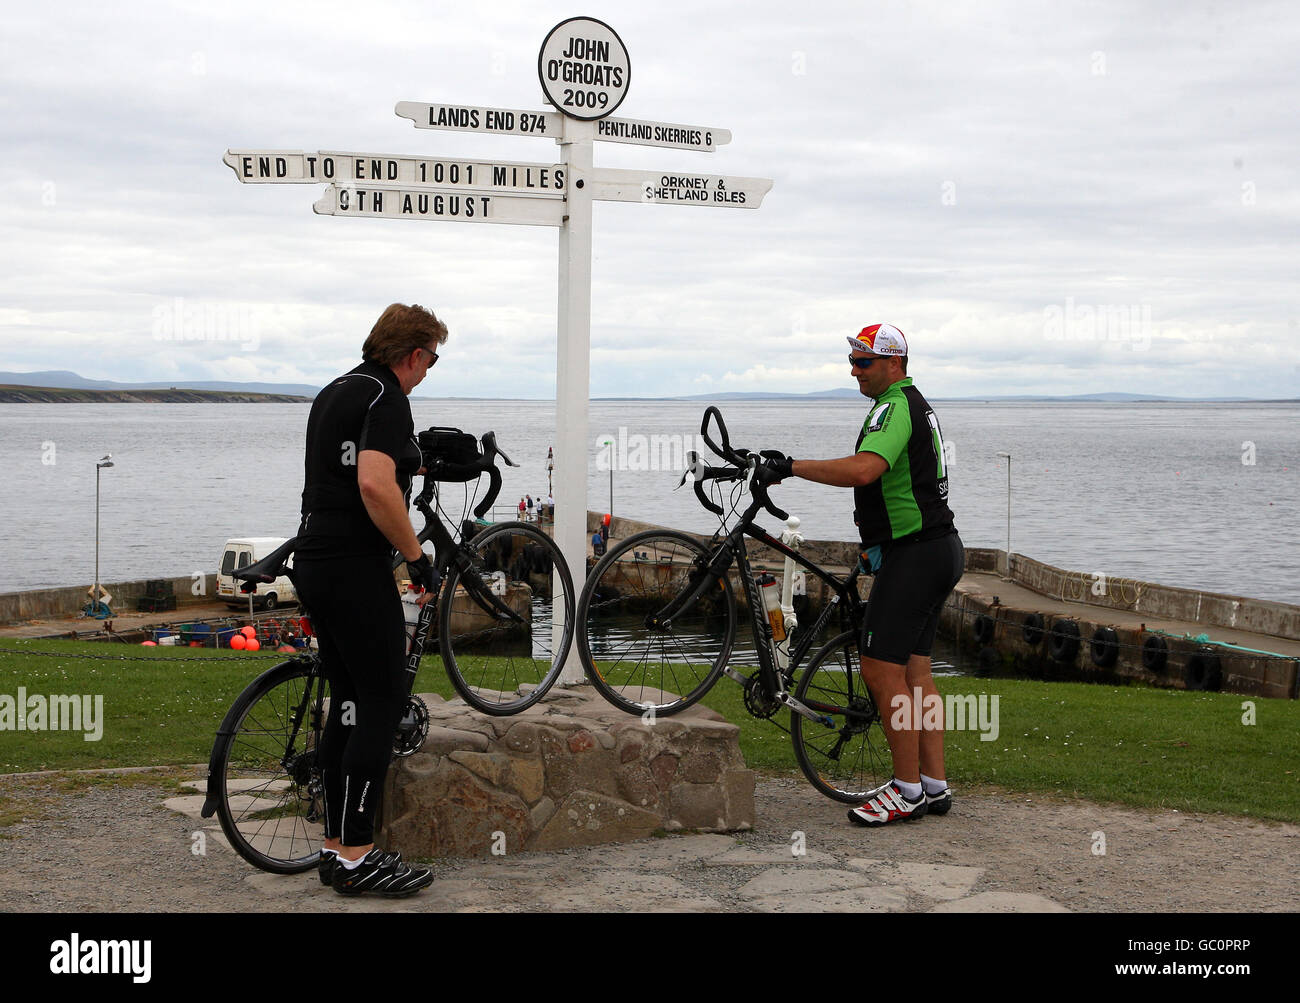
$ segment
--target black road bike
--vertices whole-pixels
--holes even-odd
[[[556,543],[534,526],[519,522],[480,523],[501,489],[496,457],[513,466],[489,431],[481,438],[482,455],[470,462],[449,461],[426,453],[423,490],[413,503],[426,519],[417,539],[434,543],[433,563],[440,576],[438,591],[421,607],[407,657],[408,705],[393,742],[395,756],[408,756],[421,749],[430,724],[427,706],[411,692],[429,638],[435,633],[445,669],[457,693],[478,711],[497,716],[517,713],[539,701],[559,676],[572,641],[575,592],[570,572]],[[277,873],[296,873],[315,865],[323,839],[323,796],[316,756],[328,709],[328,686],[318,653],[308,650],[266,670],[237,697],[218,729],[210,758],[203,818],[216,814],[231,846],[254,866]],[[435,510],[439,482],[475,480],[484,473],[491,478],[488,491],[456,539]],[[248,592],[260,582],[294,574],[286,564],[298,541],[295,537],[259,562],[234,572]]]
[[[866,605],[857,592],[861,563],[845,579],[830,573],[753,523],[761,509],[784,521],[789,516],[769,499],[762,461],[782,454],[733,448],[719,410],[709,406],[702,421],[701,437],[727,465],[707,467],[693,451],[687,457],[697,499],[720,519],[720,529],[707,541],[673,530],[646,530],[612,546],[590,573],[580,597],[577,615],[579,652],[589,680],[609,703],[645,718],[674,714],[696,703],[724,673],[743,687],[745,708],[756,718],[771,719],[784,707],[791,711],[789,729],[799,767],[818,791],[840,802],[857,804],[892,777],[892,760],[876,704],[859,673],[859,632]],[[770,615],[746,547],[748,536],[825,582],[832,594],[811,624],[786,635],[783,615]],[[758,659],[758,669],[748,674],[728,664],[737,632],[736,581],[743,590]],[[746,483],[752,500],[733,527],[726,529]],[[735,483],[729,513],[723,511],[721,484]],[[720,498],[715,503],[704,491],[711,482]],[[719,442],[710,433],[710,418],[716,422]],[[834,636],[819,645],[817,640],[832,630]]]

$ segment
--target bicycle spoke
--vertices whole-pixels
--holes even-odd
[[[728,657],[735,630],[735,606],[729,583],[679,609],[683,599],[700,584],[695,569],[706,551],[701,544],[671,531],[652,531],[623,540],[600,561],[584,587],[579,612],[579,649],[594,684],[606,698],[629,713],[639,713],[650,700],[647,690],[656,689],[662,696],[653,698],[657,712],[671,714],[695,702],[712,684]],[[672,611],[666,623],[658,620],[665,611]]]
[[[853,803],[871,790],[887,782],[892,774],[892,763],[879,712],[858,673],[856,637],[851,631],[836,638],[816,654],[796,689],[796,700],[833,722],[831,728],[793,714],[791,731],[800,768],[819,791],[842,802]]]
[[[214,752],[214,766],[224,793],[217,805],[222,827],[232,846],[249,861],[267,870],[296,872],[312,865],[324,834],[319,824],[308,819],[316,809],[314,793],[306,782],[313,774],[314,742],[312,728],[319,702],[324,700],[323,683],[311,674],[319,664],[313,661],[303,664],[283,663],[243,694],[235,706],[243,708],[231,726],[234,732],[219,739],[219,750]],[[323,687],[313,695],[314,684]]]
[[[497,531],[489,528],[466,544],[472,571],[452,571],[439,602],[439,641],[446,670],[460,695],[475,708],[491,714],[516,713],[540,699],[558,676],[571,634],[575,606],[570,575],[555,544],[534,528],[505,524]],[[507,619],[493,608],[494,601],[514,610],[517,618]],[[505,578],[493,578],[499,573],[485,570],[498,564]],[[479,590],[490,593],[492,602],[473,593]],[[505,581],[504,594],[497,594],[498,583]],[[526,616],[519,606],[528,605]],[[557,651],[556,633],[562,646]]]

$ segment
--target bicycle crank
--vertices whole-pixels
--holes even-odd
[[[744,701],[747,711],[756,718],[763,719],[771,719],[782,706],[779,700],[765,691],[760,678],[761,670],[757,670],[744,681]]]
[[[412,694],[408,699],[406,710],[398,726],[394,739],[394,755],[398,757],[408,757],[421,749],[427,736],[429,725],[429,713],[427,707],[420,697]]]

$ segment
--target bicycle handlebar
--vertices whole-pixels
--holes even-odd
[[[484,498],[473,508],[475,519],[482,519],[498,497],[502,484],[501,473],[495,462],[498,456],[509,466],[520,466],[507,456],[497,443],[494,431],[489,430],[480,437],[483,455],[480,460],[472,464],[457,464],[439,460],[425,471],[423,488],[412,504],[421,512],[425,520],[424,526],[417,534],[417,540],[422,545],[431,537],[433,525],[438,517],[430,504],[435,485],[440,481],[469,481],[487,473],[489,480],[489,486]],[[393,562],[394,570],[406,562],[399,552]]]
[[[720,516],[724,514],[721,508],[706,498],[702,487],[703,481],[710,479],[727,480],[748,476],[751,494],[755,500],[754,511],[760,506],[782,521],[788,519],[788,513],[773,503],[760,476],[761,458],[778,458],[780,453],[768,449],[756,455],[745,449],[732,447],[727,428],[717,406],[710,406],[705,410],[701,425],[701,436],[715,453],[730,464],[732,468],[716,468],[702,465],[696,453],[688,454],[689,471],[695,478],[694,490],[697,497],[706,508]],[[720,446],[710,434],[709,426],[710,418],[715,422],[721,441]]]
[[[704,440],[716,454],[725,460],[738,466],[744,466],[743,462],[731,448],[728,432],[719,410],[716,406],[709,406],[705,410],[701,426],[701,435]],[[722,446],[718,445],[710,435],[708,426],[710,417],[715,419],[722,441]]]

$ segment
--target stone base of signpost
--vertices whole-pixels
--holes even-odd
[[[587,685],[553,690],[539,705],[512,717],[491,717],[472,710],[461,701],[424,694],[432,721],[424,749],[409,758],[394,760],[389,772],[376,828],[377,844],[411,858],[483,856],[629,841],[668,831],[728,832],[751,829],[754,822],[754,774],[745,765],[738,746],[739,729],[702,706],[650,723],[612,708]]]

